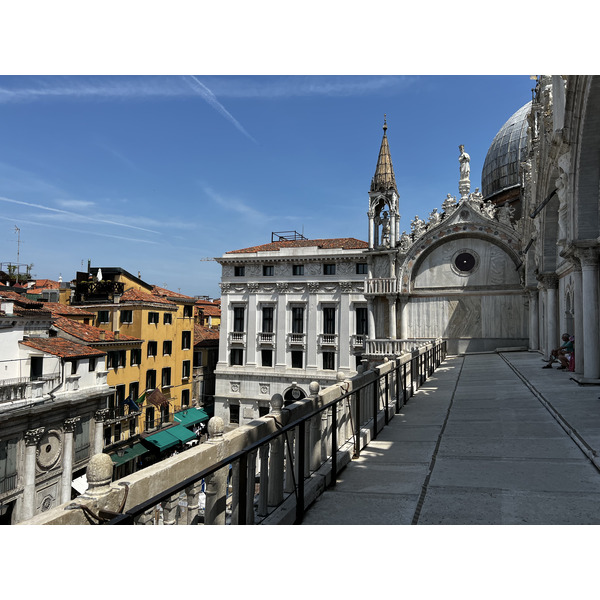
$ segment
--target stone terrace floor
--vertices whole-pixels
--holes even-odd
[[[579,385],[570,379],[572,372],[542,369],[541,354],[534,352],[508,352],[448,357],[367,448],[339,474],[336,487],[325,492],[307,511],[304,524],[382,525],[387,524],[489,524],[600,524],[600,473],[592,461],[600,447],[600,386]]]

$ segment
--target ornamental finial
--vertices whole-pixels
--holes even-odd
[[[387,129],[386,114],[384,114],[384,123],[383,127],[384,133]]]

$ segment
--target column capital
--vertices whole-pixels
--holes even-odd
[[[94,415],[94,419],[98,422],[103,422],[108,418],[109,410],[110,409],[105,408],[104,409],[100,409],[95,412]]]
[[[74,417],[66,419],[64,422],[64,428],[65,432],[72,433],[74,432],[77,423],[80,421],[81,417],[77,416],[79,417]]]
[[[543,289],[557,289],[558,285],[559,277],[554,273],[539,273],[536,277]]]
[[[38,428],[26,431],[24,434],[25,441],[27,446],[34,446],[38,444],[46,429],[45,427]]]
[[[580,262],[582,267],[597,267],[599,262],[598,248],[594,247],[590,247],[584,248],[580,247],[575,249],[576,255]]]

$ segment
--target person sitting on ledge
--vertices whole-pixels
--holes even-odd
[[[568,333],[565,333],[561,336],[563,343],[559,348],[553,349],[550,355],[548,363],[543,368],[552,368],[552,364],[557,360],[561,361],[561,365],[558,369],[563,369],[568,368],[571,355],[574,352],[573,341]]]

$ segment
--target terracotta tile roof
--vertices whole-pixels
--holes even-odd
[[[174,303],[166,299],[165,297],[153,294],[142,292],[133,288],[130,288],[124,292],[121,298],[120,302],[143,302],[167,304],[169,305],[176,306]]]
[[[207,301],[199,300],[194,304],[198,309],[202,311],[205,316],[210,316],[221,317],[221,312],[220,303],[213,302]]]
[[[95,317],[95,313],[84,310],[75,306],[67,305],[57,302],[44,302],[44,308],[50,311],[54,315],[65,315],[83,317]]]
[[[204,342],[214,341],[218,342],[220,333],[219,329],[206,327],[196,324],[194,326],[194,346],[198,345]]]
[[[337,238],[333,239],[296,240],[278,241],[252,247],[228,252],[225,254],[242,253],[248,253],[274,251],[278,251],[284,248],[309,247],[317,247],[320,249],[364,249],[368,248],[368,243],[354,238]]]
[[[60,289],[60,282],[48,279],[37,279],[32,287],[28,288],[29,290],[40,289]]]
[[[85,342],[101,344],[102,342],[135,341],[141,342],[143,340],[120,333],[118,340],[115,336],[114,332],[110,331],[106,331],[94,326],[88,325],[63,316],[57,316],[53,325],[66,333],[78,338]],[[103,332],[105,337],[102,337]]]
[[[65,358],[74,358],[95,357],[104,356],[106,353],[90,346],[86,346],[63,338],[55,337],[53,338],[30,338],[22,341],[19,343],[50,354]]]
[[[193,297],[189,296],[179,293],[154,285],[152,288],[152,294],[155,295],[166,297],[179,298],[193,300]]]
[[[23,307],[40,308],[43,306],[43,303],[27,298],[25,294],[21,294],[17,292],[6,290],[2,290],[0,293],[0,297],[8,299],[13,301]]]

